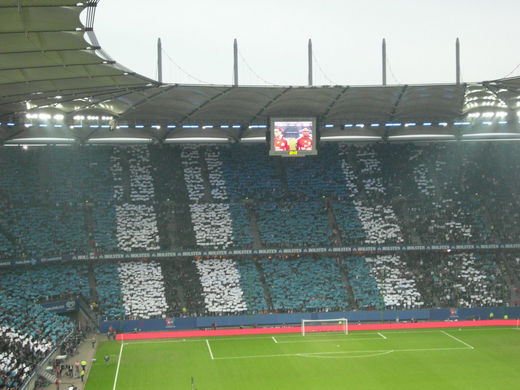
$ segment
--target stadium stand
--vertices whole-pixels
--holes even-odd
[[[48,311],[41,306],[21,296],[13,296],[8,292],[0,290],[0,299],[2,303],[2,309],[0,313],[0,386],[7,389],[17,389],[30,374],[35,367],[58,342],[73,332],[74,326],[72,322]]]
[[[344,201],[339,201],[332,203],[332,213],[334,214],[337,225],[344,244],[347,245],[359,245],[365,243],[365,234],[356,207],[352,202],[346,200]]]
[[[14,297],[24,298],[33,301],[46,301],[80,295],[88,300],[90,297],[90,288],[88,280],[88,266],[85,264],[51,264],[43,266],[36,266],[28,268],[13,268],[3,271],[0,277],[2,290]]]
[[[240,313],[247,310],[247,306],[244,297],[244,293],[240,285],[240,274],[233,259],[220,259],[198,260],[195,262],[200,276],[200,280],[203,290],[204,301],[206,306],[206,311],[213,314],[234,313]]]
[[[494,243],[514,240],[518,231],[514,219],[520,199],[516,194],[513,147],[506,145],[480,146],[437,144],[422,146],[408,144],[387,146],[373,145],[341,145],[324,145],[321,156],[295,161],[268,160],[262,146],[207,147],[203,146],[54,148],[30,150],[7,149],[0,162],[3,169],[0,211],[3,222],[0,227],[1,257],[36,257],[94,252],[136,251],[177,248],[249,248],[255,245],[286,247],[297,245],[325,246],[337,244],[339,238],[344,245],[373,244]],[[488,164],[477,158],[484,153],[495,157]]]
[[[167,310],[164,281],[160,264],[156,262],[121,262],[118,268],[119,280],[122,296],[122,301],[127,318],[135,319],[136,318],[159,318],[164,317]]]
[[[342,279],[336,260],[328,257],[313,258],[309,257],[297,257],[288,259],[272,258],[262,258],[261,263],[269,289],[274,309],[281,312],[294,311],[312,311],[319,310],[329,311],[345,309],[349,308],[350,302],[346,287]]]
[[[31,257],[50,256],[54,256],[58,254],[70,254],[85,253],[86,249],[87,239],[84,224],[82,211],[74,208],[62,207],[57,208],[51,207],[29,207],[17,208],[13,208],[5,209],[0,212],[5,227],[18,242],[23,243],[25,256]]]
[[[393,255],[380,255],[382,256],[368,257],[365,258],[366,262],[370,265],[372,274],[376,280],[386,308],[399,309],[405,309],[420,308],[424,306],[423,298],[417,288],[413,274],[406,268],[406,264],[399,256]]]
[[[168,249],[254,248],[346,245],[487,243],[514,242],[518,233],[518,165],[514,145],[454,145],[450,144],[348,145],[323,145],[319,156],[296,160],[268,159],[264,145],[224,147],[192,145],[180,146],[53,148],[24,150],[9,148],[0,157],[2,169],[0,199],[0,253],[2,258],[37,258],[47,256]],[[283,259],[276,262],[299,298],[292,301],[275,273],[272,259],[227,259],[218,266],[188,259],[183,262],[186,272],[174,260],[157,263],[139,263],[138,270],[125,271],[130,265],[103,264],[94,267],[101,314],[106,318],[135,317],[275,310],[317,310],[321,308],[388,308],[501,305],[511,303],[512,282],[508,281],[501,266],[514,268],[514,260],[471,253],[448,257],[435,253],[419,253],[412,255],[399,255],[344,257],[339,261],[317,256],[314,273],[333,275],[325,284],[346,292],[340,297],[310,297],[299,289],[310,288],[304,275],[311,274],[308,259]],[[152,285],[158,283],[149,310],[136,309],[144,302],[127,298],[129,284]],[[212,274],[231,278],[227,288],[242,292],[241,298],[229,305],[209,286],[216,281]],[[444,276],[447,282],[458,285],[456,296],[443,284],[432,279],[446,267],[451,270]],[[148,269],[150,280],[136,280],[135,274]],[[201,284],[201,270],[205,272],[207,285]],[[63,291],[78,291],[66,283]],[[44,291],[37,291],[33,297],[41,299]],[[468,282],[458,280],[456,275],[464,275]]]
[[[326,205],[323,201],[286,201],[277,203],[269,202],[262,202],[257,204],[254,209],[262,242],[265,246],[284,247],[320,246],[329,244],[328,218],[327,214]]]
[[[318,157],[307,157],[303,159],[290,160],[285,162],[285,174],[287,182],[288,192],[288,196],[295,199],[308,200],[317,199],[328,196],[335,197],[343,195],[345,191],[345,180],[343,176],[339,161],[335,153],[337,153],[333,146],[327,146],[322,155]]]
[[[494,254],[485,254],[462,253],[449,255],[445,254],[441,255],[423,254],[420,259],[409,257],[407,266],[416,276],[417,285],[430,306],[441,307],[475,307],[500,306],[504,304],[507,295],[506,280],[506,275],[503,269],[505,260]]]
[[[202,315],[206,313],[202,288],[199,277],[198,269],[193,259],[176,259],[174,260],[166,260],[161,262],[162,273],[164,277],[165,291],[165,295],[168,305],[167,317],[193,315]]]
[[[118,271],[119,267],[117,263],[107,263],[94,265],[94,271],[96,286],[96,290],[98,294],[98,306],[101,317],[107,320],[115,320],[125,318],[126,312],[123,303],[123,296],[121,288],[121,284]]]
[[[246,302],[249,310],[255,313],[267,312],[269,308],[264,287],[264,281],[265,277],[261,268],[254,260],[247,258],[235,260],[235,264],[240,274],[240,283],[243,293],[243,298]]]
[[[181,158],[182,153],[179,148],[163,147],[159,147],[150,149],[150,156],[155,187],[155,208],[157,215],[157,222],[159,233],[159,244],[162,249],[173,248],[179,248],[183,249],[195,247],[195,240],[191,218],[189,209],[185,206],[189,203],[188,198],[188,193],[184,179]]]
[[[348,281],[352,289],[356,306],[360,309],[380,309],[384,307],[381,295],[375,278],[372,273],[371,268],[365,259],[360,256],[348,256],[350,257],[345,257],[341,267],[346,270],[348,277]]]
[[[220,156],[223,163],[222,168],[222,176],[226,183],[229,198],[235,200],[253,199],[262,200],[276,200],[284,197],[284,192],[282,188],[280,175],[277,163],[268,157],[268,151],[264,145],[252,145],[245,149],[240,146],[232,146],[229,148],[222,148]]]
[[[196,202],[200,200],[204,197],[204,186],[202,176],[202,169],[200,165],[199,147],[190,145],[183,148],[181,154],[183,171],[184,173],[184,179],[188,193],[188,196],[191,202]]]
[[[229,204],[217,203],[202,203],[198,204],[191,204],[190,207],[197,245],[202,247],[225,248],[231,246],[232,240],[233,228],[229,210]]]
[[[124,251],[139,250],[152,250],[159,249],[159,241],[157,223],[153,206],[141,204],[124,204],[116,206],[117,225],[117,234],[118,248]]]

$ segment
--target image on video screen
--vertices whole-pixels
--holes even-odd
[[[301,119],[297,120],[279,119],[271,119],[271,155],[292,156],[298,156],[316,154],[315,133],[316,128],[314,119]]]

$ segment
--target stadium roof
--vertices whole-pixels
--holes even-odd
[[[188,140],[199,142],[220,140],[225,141],[263,141],[271,117],[315,116],[319,119],[322,140],[348,140],[459,139],[519,138],[517,109],[520,103],[520,77],[470,84],[366,86],[324,86],[320,87],[201,85],[162,84],[135,73],[114,61],[100,46],[93,31],[95,12],[98,0],[80,2],[65,0],[0,0],[0,141],[4,143],[61,143],[174,142]]]

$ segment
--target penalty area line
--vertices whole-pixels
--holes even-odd
[[[205,340],[205,341],[207,345],[211,359],[214,360],[214,358],[211,347],[210,346],[208,339]]]
[[[388,338],[381,333],[379,331],[377,334],[382,337],[382,338],[386,340]]]
[[[121,343],[121,346],[119,354],[118,362],[116,370],[114,382],[113,389],[114,390],[116,389],[117,380],[118,378],[118,374],[120,366],[121,359],[124,345],[124,343]]]
[[[277,345],[278,342],[274,336],[272,336],[272,338],[275,344],[276,343]]]
[[[261,358],[294,357],[310,357],[320,355],[334,355],[365,354],[376,354],[374,356],[385,355],[385,354],[401,352],[424,352],[447,351],[463,350],[467,351],[470,349],[466,347],[450,347],[448,348],[420,348],[414,349],[370,350],[335,351],[325,352],[296,353],[282,354],[251,355],[241,356],[218,357],[213,360],[224,360],[247,359]]]
[[[441,333],[445,334],[446,335],[460,343],[461,343],[471,349],[474,349],[474,347],[465,342],[454,336],[442,330],[441,329]]]
[[[293,344],[298,343],[310,343],[333,342],[348,342],[362,340],[380,340],[383,338],[379,337],[359,337],[355,338],[347,337],[341,337],[343,338],[330,339],[316,338],[312,338],[304,340],[301,339],[297,340],[277,340],[276,343],[285,344],[289,344],[289,343]],[[386,337],[382,337],[385,338],[386,340]]]

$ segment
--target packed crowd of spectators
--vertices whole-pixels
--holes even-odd
[[[184,179],[188,193],[189,202],[196,202],[202,199],[205,195],[203,178],[202,177],[202,169],[200,162],[199,147],[192,145],[188,145],[183,148],[181,152],[182,164]]]
[[[282,187],[282,182],[276,160],[268,158],[268,151],[264,145],[251,145],[246,148],[239,146],[232,146],[229,148],[221,148],[220,157],[223,163],[222,170],[222,176],[226,184],[228,197],[235,201],[240,201],[245,199],[268,200],[274,200],[282,198],[284,194]]]
[[[165,260],[161,262],[161,266],[164,279],[165,291],[165,297],[168,304],[167,317],[176,317],[190,315],[203,315],[206,311],[202,286],[200,282],[199,272],[194,260],[190,259],[177,259],[173,260]]]
[[[345,192],[345,181],[340,166],[340,161],[335,154],[328,154],[326,151],[318,157],[308,157],[301,159],[295,159],[284,161],[285,173],[288,190],[285,199],[314,200],[327,196],[335,198],[342,196]]]
[[[96,285],[96,289],[98,296],[98,306],[97,310],[103,319],[112,319],[110,320],[124,318],[125,314],[121,285],[119,277],[119,266],[117,263],[110,262],[106,263],[99,263],[94,266],[94,274]]]
[[[119,169],[113,172],[115,182],[120,182],[122,187],[122,196],[118,198],[123,202],[115,205],[116,213],[117,238],[118,248],[123,251],[142,250],[159,250],[159,233],[157,225],[157,220],[153,204],[154,196],[154,189],[151,171],[149,152],[147,148],[139,147],[131,147],[119,151],[120,168],[125,157],[128,168],[128,180],[124,181],[123,170]]]
[[[201,247],[222,248],[224,249],[232,245],[233,227],[228,203],[195,203],[190,205],[191,216],[197,245]]]
[[[506,303],[511,304],[505,269],[506,260],[501,255],[493,254],[483,254],[465,253],[455,254],[425,253],[418,256],[408,256],[407,267],[414,274],[418,288],[429,305],[440,307],[474,307],[501,306]]]
[[[343,201],[339,201],[332,203],[332,212],[335,218],[339,233],[342,238],[343,244],[350,245],[360,245],[365,243],[365,234],[362,223],[358,216],[358,211],[355,205],[350,200],[345,200]]]
[[[90,290],[88,280],[88,266],[84,264],[60,264],[58,265],[32,266],[28,268],[14,268],[3,270],[0,277],[0,389],[3,385],[8,389],[17,388],[28,376],[43,357],[61,340],[73,331],[74,325],[67,317],[63,317],[53,313],[41,305],[48,302],[75,299],[77,295],[81,295],[88,300],[90,296]],[[73,350],[77,344],[73,333],[65,347]]]
[[[162,249],[176,248],[183,249],[193,248],[196,246],[193,234],[193,228],[190,210],[186,205],[188,202],[188,196],[187,185],[184,179],[184,175],[182,161],[182,152],[167,146],[163,146],[156,148],[150,148],[150,163],[152,167],[152,175],[155,183],[154,202],[154,206],[157,217],[157,224],[159,232],[159,244]]]
[[[159,238],[156,218],[153,206],[142,204],[127,204],[116,205],[117,225],[117,236],[118,248],[123,251],[142,250],[155,250],[159,249]]]
[[[88,281],[88,265],[84,264],[51,264],[21,268],[20,267],[3,270],[0,275],[0,285],[2,290],[12,296],[39,302],[50,301],[57,299],[66,299],[72,296],[82,295],[88,300],[90,296],[90,289]]]
[[[119,275],[119,283],[121,290],[122,302],[126,318],[159,318],[164,317],[168,307],[165,298],[165,288],[163,274],[159,263],[152,261],[148,262],[123,262],[119,263],[118,271]]]
[[[223,258],[224,259],[216,258],[218,259],[200,260],[195,261],[199,273],[200,281],[203,291],[203,295],[206,309],[209,313],[218,314],[243,312],[247,310],[247,305],[244,299],[244,293],[240,284],[240,274],[235,264],[234,260]]]
[[[342,279],[340,269],[335,259],[323,256],[318,258],[308,257],[295,257],[286,259],[280,258],[262,258],[261,263],[265,276],[266,282],[269,288],[274,310],[286,312],[295,311],[293,312],[324,310],[328,311],[349,309],[351,304],[346,287]]]
[[[124,262],[99,263],[93,267],[97,300],[95,310],[101,318],[111,320],[118,319],[159,318],[180,316],[273,311],[288,312],[326,310],[385,309],[410,309],[414,308],[499,306],[513,304],[511,291],[516,279],[508,280],[510,272],[520,267],[514,260],[495,254],[462,253],[458,254],[418,252],[414,254],[369,256],[311,257],[292,256],[255,259],[250,258],[234,259],[227,258]],[[5,295],[5,306],[19,312],[26,305],[32,306],[36,302],[68,299],[79,293],[88,299],[90,291],[87,266],[82,264],[64,264],[32,267],[30,272],[18,267],[3,273],[0,281]],[[33,318],[30,322],[46,331],[51,341],[56,341],[59,335],[53,332],[55,319],[39,321]],[[22,317],[10,316],[10,326],[17,325]],[[37,305],[33,312],[42,314],[45,310]],[[0,325],[7,318],[3,312],[0,316]]]
[[[40,361],[61,340],[73,332],[74,324],[65,318],[48,311],[40,305],[22,296],[13,295],[0,289],[0,299],[2,303],[0,313],[0,389],[2,385],[7,389],[14,389],[18,388]]]
[[[265,291],[263,278],[266,278],[261,268],[255,260],[248,258],[241,259],[236,259],[235,264],[240,274],[240,285],[242,289],[244,299],[247,304],[248,311],[249,310],[257,313],[269,311],[269,307]]]
[[[512,145],[481,145],[437,144],[422,146],[408,144],[392,145],[365,145],[323,144],[317,157],[284,160],[268,158],[264,146],[235,145],[227,147],[192,145],[169,147],[160,146],[33,149],[26,151],[11,148],[1,155],[0,167],[4,173],[0,179],[0,257],[34,257],[114,251],[133,251],[178,248],[209,248],[251,247],[255,241],[265,246],[290,246],[311,241],[316,245],[336,245],[339,239],[345,245],[372,244],[451,244],[512,242],[518,237],[515,221],[520,198],[517,194],[517,155]],[[276,227],[279,220],[291,233],[268,232],[266,226]],[[252,232],[250,210],[254,210],[259,226]],[[311,224],[309,228],[294,228],[303,224]],[[144,220],[144,229],[136,227]]]
[[[421,295],[417,288],[414,276],[411,271],[406,267],[406,263],[398,255],[379,255],[381,256],[367,257],[365,259],[370,266],[372,275],[375,279],[386,308],[406,309],[419,308],[424,307],[425,304]]]
[[[342,266],[345,269],[348,276],[348,281],[352,289],[355,302],[357,308],[366,310],[369,309],[380,309],[384,307],[382,296],[378,287],[377,281],[372,272],[372,270],[369,264],[364,257],[358,256],[349,256],[344,258]]]
[[[328,214],[326,202],[316,200],[314,201],[304,201],[266,202],[258,203],[255,207],[256,218],[261,240],[264,246],[269,247],[299,247],[324,246],[330,243],[330,237],[332,233],[328,228]]]
[[[16,389],[27,379],[40,360],[52,349],[52,344],[48,342],[39,341],[32,337],[19,332],[15,329],[8,326],[4,326],[0,325],[0,389]]]
[[[438,244],[514,242],[518,236],[520,163],[514,146],[501,144],[363,145],[323,144],[319,156],[302,159],[275,159],[267,157],[264,146],[233,145],[228,147],[192,145],[169,147],[146,146],[118,148],[54,148],[23,151],[13,148],[0,155],[0,166],[4,173],[0,178],[0,256],[5,258],[17,256],[34,257],[109,251],[141,251],[176,248],[226,248],[299,247],[376,244]],[[342,262],[335,275],[344,272],[352,289],[355,307],[417,307],[436,305],[473,305],[502,304],[506,301],[503,271],[496,274],[482,267],[487,258],[470,255],[452,258],[448,264],[434,256],[433,265],[421,273],[429,255],[417,256],[418,268],[407,269],[404,264],[416,264],[406,256],[375,256]],[[137,283],[121,266],[103,265],[95,268],[102,310],[108,317],[158,315],[186,310],[209,311],[208,307],[201,308],[205,293],[200,280],[198,264],[191,261],[193,284],[201,286],[191,298],[188,284],[173,295],[159,289],[164,301],[143,315],[125,300],[124,282]],[[234,283],[242,289],[242,302],[235,305],[236,310],[263,310],[268,303],[267,296],[273,294],[272,306],[277,302],[278,286],[272,285],[269,261],[240,263],[235,260],[223,264],[225,270],[236,269]],[[431,273],[457,284],[454,274],[464,276],[455,295],[440,281],[426,281]],[[313,308],[318,299],[284,304],[284,309]],[[150,277],[161,279],[165,266],[156,265]],[[106,284],[114,274],[118,282],[111,287],[101,286],[99,280]],[[206,274],[220,275],[218,268],[208,267]],[[252,277],[251,281],[244,279],[244,272]],[[283,268],[290,260],[278,262]],[[481,291],[472,284],[483,286]]]

